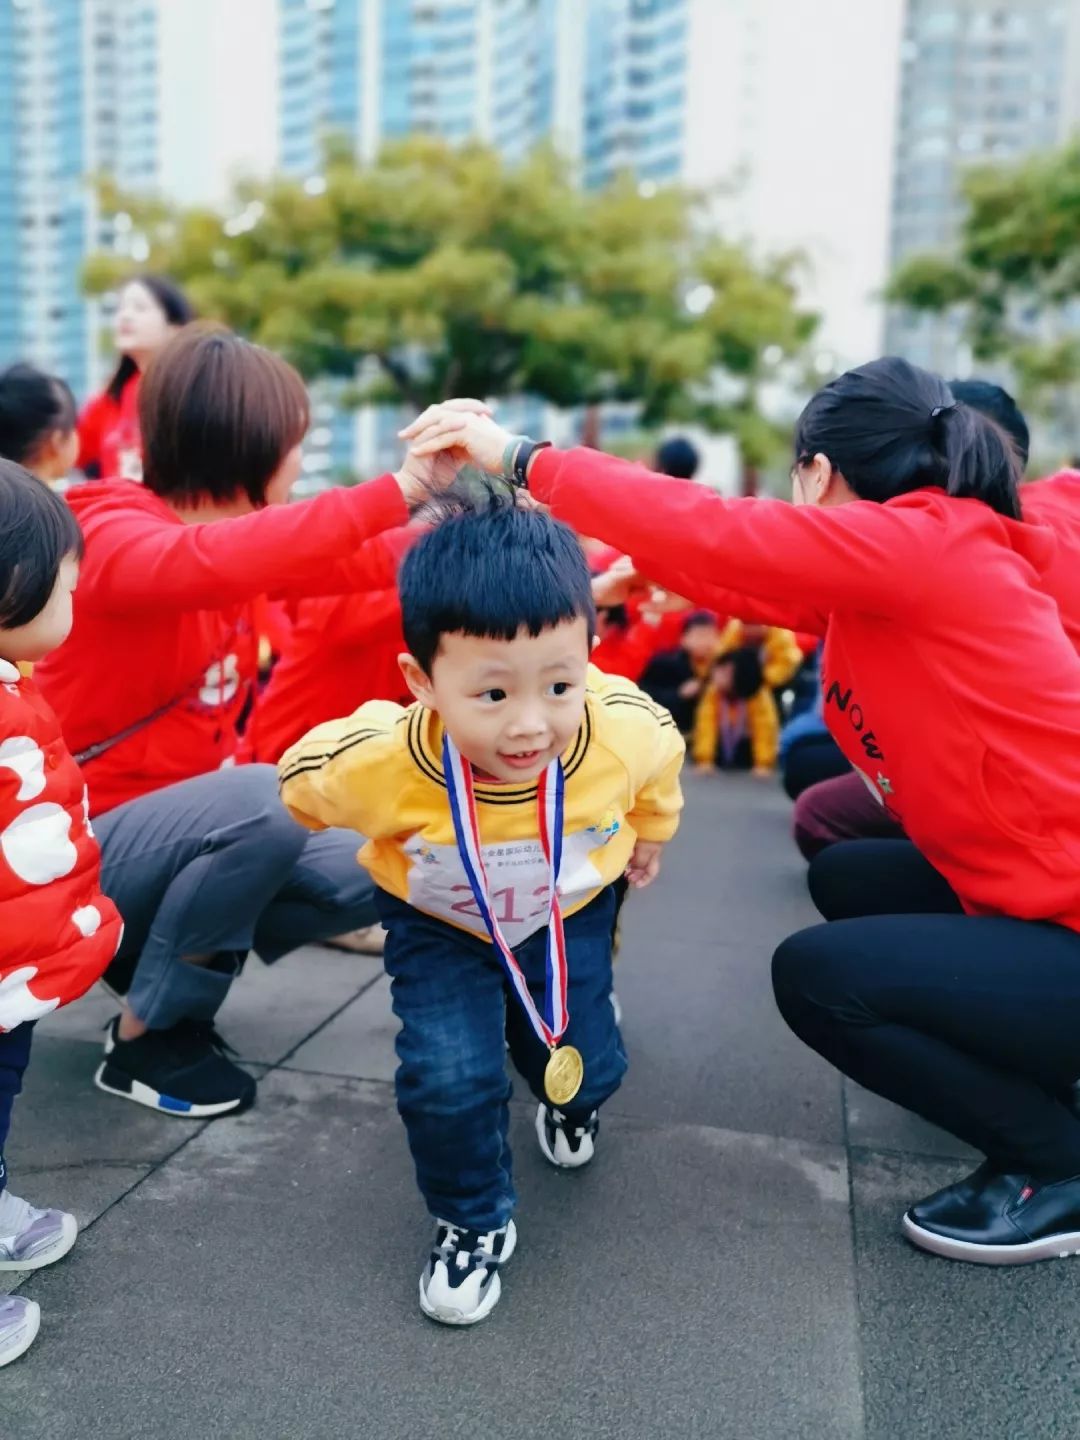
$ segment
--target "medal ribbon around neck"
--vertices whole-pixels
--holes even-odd
[[[557,890],[562,853],[564,776],[560,760],[556,757],[545,769],[538,781],[538,805],[539,839],[548,866],[550,903],[547,931],[546,984],[546,1019],[538,1010],[520,966],[502,932],[491,903],[490,890],[482,855],[472,767],[447,734],[443,738],[443,760],[457,844],[476,904],[514,992],[542,1044],[554,1051],[569,1022],[567,1006],[567,965],[563,923]]]

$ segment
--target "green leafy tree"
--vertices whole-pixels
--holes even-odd
[[[455,393],[488,396],[530,393],[562,406],[617,400],[639,403],[644,424],[697,419],[752,427],[755,386],[803,349],[816,323],[796,302],[797,257],[757,264],[745,250],[723,242],[702,220],[699,197],[676,186],[645,193],[628,177],[599,193],[582,193],[553,154],[542,150],[521,166],[509,168],[489,149],[473,144],[459,149],[423,136],[389,146],[375,163],[362,167],[342,147],[330,147],[322,176],[306,183],[284,177],[239,186],[228,216],[206,209],[177,209],[150,198],[121,194],[107,181],[99,185],[102,208],[121,221],[131,254],[96,253],[86,264],[85,283],[91,294],[108,290],[132,270],[131,253],[184,284],[201,310],[289,357],[307,378],[338,377],[350,382],[353,399],[397,400],[415,408]],[[738,382],[744,399],[722,416],[711,401],[717,371]]]
[[[889,283],[888,298],[917,312],[960,316],[977,360],[1005,360],[1014,371],[1025,404],[1075,429],[1078,419],[1076,381],[1080,373],[1080,141],[1011,166],[973,169],[964,180],[966,211],[953,253],[915,255],[899,267]]]

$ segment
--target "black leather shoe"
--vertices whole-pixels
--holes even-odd
[[[907,1239],[918,1247],[947,1258],[985,1264],[1010,1265],[1080,1254],[1080,1176],[1044,1183],[1023,1174],[1000,1174],[985,1164],[968,1177],[920,1201],[905,1214],[901,1227]]]

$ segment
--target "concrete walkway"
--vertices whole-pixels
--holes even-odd
[[[597,1162],[577,1177],[553,1173],[537,1154],[527,1103],[515,1115],[521,1242],[495,1315],[473,1331],[444,1330],[419,1315],[415,1288],[430,1236],[392,1100],[393,1024],[378,963],[317,949],[290,958],[270,972],[254,962],[222,1015],[222,1031],[265,1076],[252,1113],[204,1125],[159,1116],[99,1094],[90,1083],[110,1002],[100,993],[43,1024],[8,1153],[19,1194],[75,1210],[84,1232],[72,1256],[21,1286],[43,1306],[42,1334],[30,1354],[0,1374],[1,1440],[536,1440],[661,1440],[711,1436],[734,1440],[954,1440],[1066,1440],[1080,1434],[1080,1360],[1073,1265],[1053,1263],[1013,1272],[954,1265],[911,1251],[896,1230],[904,1204],[963,1173],[966,1159],[957,1143],[849,1086],[789,1035],[773,1009],[767,963],[777,940],[813,919],[787,829],[789,805],[769,786],[721,778],[691,784],[689,810],[660,885],[632,901],[617,979],[632,1065],[625,1087],[606,1110]]]

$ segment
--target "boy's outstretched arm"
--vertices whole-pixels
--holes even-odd
[[[638,790],[627,819],[636,832],[637,840],[625,873],[632,887],[639,889],[648,886],[659,875],[663,848],[677,831],[683,799],[679,778],[685,755],[685,742],[666,712],[654,707],[656,714],[651,716],[655,729],[651,749],[653,759],[644,782]]]
[[[396,704],[380,701],[366,703],[352,716],[324,723],[314,729],[284,753],[277,767],[281,800],[296,821],[315,831],[334,826],[354,829],[372,839],[385,827],[385,796],[394,793],[395,759],[405,752],[398,723],[404,713]]]

